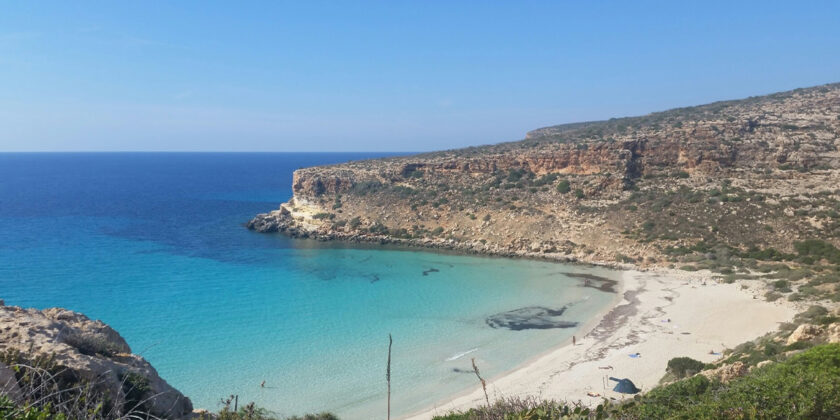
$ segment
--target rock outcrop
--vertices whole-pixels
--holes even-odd
[[[146,360],[132,353],[130,347],[118,332],[100,321],[91,320],[82,314],[59,308],[46,309],[42,311],[11,306],[0,306],[0,350],[4,364],[0,365],[0,391],[17,401],[26,397],[25,392],[13,379],[21,379],[25,369],[16,374],[7,367],[16,363],[30,363],[34,360],[49,361],[49,366],[41,366],[53,372],[59,372],[62,379],[94,387],[113,407],[115,413],[125,413],[132,410],[148,413],[159,418],[177,419],[189,417],[192,411],[191,401],[164,381]]]
[[[748,367],[742,362],[738,361],[731,364],[724,365],[714,369],[700,372],[700,374],[712,380],[717,380],[723,383],[727,383],[742,376],[746,375],[749,371]]]
[[[795,329],[788,338],[786,342],[787,345],[791,345],[800,342],[809,342],[817,339],[825,333],[824,329],[818,326],[809,324],[802,324]]]
[[[799,325],[788,337],[786,341],[786,345],[792,345],[799,342],[826,343],[840,343],[840,322],[835,322],[824,326],[808,324]]]
[[[826,334],[826,342],[831,343],[840,343],[840,323],[833,323],[827,327]]]

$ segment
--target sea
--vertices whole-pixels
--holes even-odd
[[[149,360],[166,381],[192,399],[194,406],[217,411],[222,398],[236,394],[241,404],[252,401],[282,417],[329,410],[343,419],[385,419],[387,399],[386,367],[391,336],[391,416],[400,417],[437,404],[444,407],[447,399],[480,386],[472,370],[473,358],[484,378],[494,378],[569,340],[581,327],[610,305],[616,295],[607,290],[585,286],[581,274],[617,279],[620,274],[605,269],[532,260],[483,257],[419,250],[318,242],[249,231],[244,224],[256,214],[274,209],[291,197],[292,172],[297,168],[386,156],[379,153],[0,153],[0,297],[8,305],[39,308],[64,307],[103,321],[118,330],[134,351]]]

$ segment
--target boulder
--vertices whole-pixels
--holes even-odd
[[[826,341],[829,343],[840,343],[840,323],[833,323],[826,328],[826,336],[827,334]]]
[[[769,360],[765,360],[760,362],[756,365],[756,368],[761,368],[765,366],[769,365],[773,363],[773,361]]]
[[[117,331],[100,321],[91,320],[82,314],[60,308],[52,308],[41,311],[3,305],[0,309],[0,352],[12,355],[20,362],[28,362],[41,358],[50,359],[75,382],[92,384],[98,392],[109,397],[123,411],[129,411],[135,404],[128,403],[132,398],[144,401],[143,411],[156,417],[167,419],[181,419],[192,415],[192,405],[189,399],[168,384],[144,358],[131,353],[130,347]],[[3,369],[0,369],[0,381],[4,377]],[[139,396],[136,389],[142,389]]]
[[[750,367],[749,370],[751,372],[756,369],[759,369],[763,367],[771,364],[774,363],[773,361],[769,360],[765,360],[760,362],[754,366]]]
[[[748,367],[742,362],[738,361],[731,364],[721,366],[715,369],[701,372],[700,374],[703,375],[712,380],[718,380],[723,383],[727,383],[736,378],[746,375],[748,372]]]
[[[798,342],[808,341],[812,341],[818,337],[823,334],[823,329],[819,326],[808,324],[802,324],[795,329],[788,338],[786,344],[791,345]]]

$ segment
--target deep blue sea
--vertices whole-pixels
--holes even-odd
[[[384,418],[385,380],[388,334],[393,334],[393,411],[398,415],[413,412],[477,385],[469,364],[473,356],[486,377],[498,375],[569,339],[576,329],[515,330],[491,327],[485,320],[494,314],[537,305],[552,309],[569,306],[561,319],[584,323],[608,305],[614,295],[580,285],[580,280],[564,275],[569,271],[616,277],[610,271],[561,264],[319,243],[248,231],[243,225],[255,214],[272,210],[291,197],[291,171],[303,167],[380,156],[384,154],[182,153],[0,154],[0,297],[9,305],[43,308],[57,306],[79,311],[114,326],[128,341],[134,352],[144,355],[167,381],[193,399],[195,406],[216,410],[221,397],[237,393],[242,401],[254,401],[282,416],[329,409],[346,419]]]

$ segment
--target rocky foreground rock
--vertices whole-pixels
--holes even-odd
[[[28,371],[31,377],[32,370],[23,366],[34,366],[46,370],[66,387],[70,383],[92,386],[107,402],[114,414],[124,414],[131,411],[148,413],[157,418],[177,419],[190,417],[192,410],[192,405],[189,399],[168,384],[144,358],[132,353],[130,347],[118,332],[100,321],[91,320],[84,315],[61,308],[53,308],[41,310],[4,306],[0,303],[0,364],[0,392],[19,402],[23,402],[38,384],[25,383],[24,376]]]

